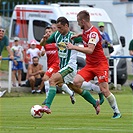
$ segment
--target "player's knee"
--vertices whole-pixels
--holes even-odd
[[[57,84],[59,88],[62,88],[63,84],[64,83],[59,83]]]
[[[44,82],[50,79],[49,78],[49,77],[45,75],[42,77],[42,81]]]
[[[73,84],[79,88],[81,87],[82,83],[77,80],[75,80],[74,79]]]
[[[105,97],[109,97],[108,96],[110,93],[109,89],[102,87],[101,89],[100,87],[101,91]]]
[[[50,86],[56,86],[56,84],[54,80],[52,79],[50,79],[49,82]]]

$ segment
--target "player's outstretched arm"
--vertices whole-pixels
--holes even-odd
[[[79,37],[82,37],[82,34],[76,34],[71,37],[72,40]]]
[[[40,43],[41,47],[42,46],[46,45],[46,42],[49,37],[48,33],[47,35],[46,33],[41,40]]]

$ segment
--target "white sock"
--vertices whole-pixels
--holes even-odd
[[[71,97],[73,95],[73,91],[69,89],[69,87],[65,84],[62,85],[62,90],[69,94]]]
[[[49,82],[49,80],[45,81],[44,82],[45,88],[46,98],[47,98],[50,87]]]
[[[114,112],[115,113],[120,113],[119,109],[118,108],[115,96],[111,93],[107,98],[106,98]]]
[[[85,90],[89,90],[97,92],[97,93],[101,93],[99,86],[96,85],[90,82],[86,82],[85,80],[82,84],[81,88]]]

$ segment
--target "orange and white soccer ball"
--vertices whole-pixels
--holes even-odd
[[[39,105],[34,105],[33,107],[32,105],[31,112],[31,116],[35,118],[41,118],[42,117],[44,113],[40,112],[39,109],[43,108]]]

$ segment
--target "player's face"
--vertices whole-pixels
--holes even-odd
[[[52,29],[47,29],[46,28],[45,33],[50,36],[53,32]]]
[[[4,37],[5,33],[5,30],[1,28],[0,31],[0,40]]]
[[[57,22],[57,28],[59,32],[63,35],[66,35],[67,34],[69,29],[67,24],[63,25],[59,22],[58,24]]]
[[[78,25],[79,25],[81,29],[84,29],[83,21],[81,20],[79,16],[77,18]]]

